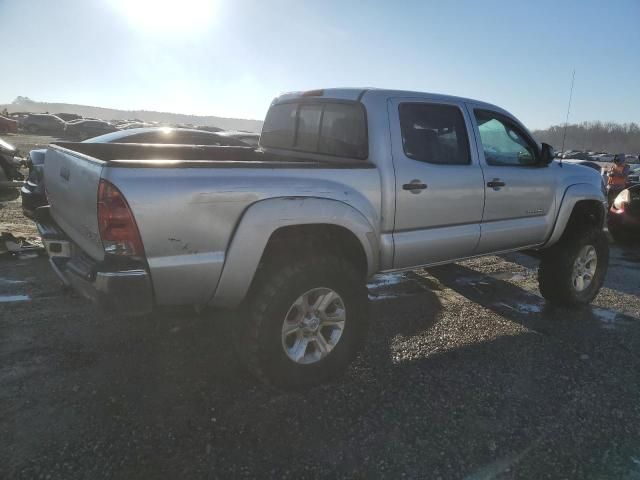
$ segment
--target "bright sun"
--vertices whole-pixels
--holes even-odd
[[[161,32],[183,32],[206,29],[210,26],[216,12],[217,0],[112,0],[118,9],[132,25],[136,29]]]

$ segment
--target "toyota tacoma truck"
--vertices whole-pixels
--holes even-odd
[[[608,263],[608,242],[603,231],[606,203],[601,177],[592,169],[556,162],[550,145],[538,143],[515,117],[495,105],[468,99],[424,93],[370,89],[327,89],[280,95],[270,106],[257,149],[241,147],[79,143],[54,143],[46,151],[45,176],[50,206],[37,209],[37,222],[54,269],[63,282],[107,308],[130,314],[147,314],[156,307],[182,305],[239,308],[233,328],[235,348],[251,372],[265,382],[283,388],[302,388],[323,382],[343,371],[362,346],[368,320],[367,279],[376,273],[416,269],[486,255],[526,249],[539,257],[539,290],[548,302],[564,306],[590,303],[602,286]]]

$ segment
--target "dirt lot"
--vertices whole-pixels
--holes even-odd
[[[199,315],[186,311],[164,312],[141,320],[104,315],[84,300],[62,292],[45,258],[0,258],[0,478],[196,478],[263,477],[286,478],[348,477],[353,478],[607,478],[640,479],[640,250],[613,246],[608,282],[593,306],[579,311],[548,308],[537,292],[535,261],[522,255],[491,257],[419,272],[378,277],[370,284],[371,328],[365,351],[340,381],[300,394],[285,394],[258,385],[241,370],[230,349],[231,313],[209,311]],[[29,222],[20,219],[18,201],[0,207],[0,228],[33,229]]]

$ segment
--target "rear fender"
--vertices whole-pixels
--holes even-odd
[[[250,206],[242,217],[228,248],[223,269],[217,288],[209,304],[214,306],[231,307],[237,306],[247,294],[263,253],[272,234],[281,227],[318,224],[327,224],[345,227],[357,237],[366,255],[368,276],[372,275],[378,270],[379,234],[363,214],[348,204],[335,200],[304,197],[265,199]]]

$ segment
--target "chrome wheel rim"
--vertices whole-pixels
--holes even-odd
[[[282,346],[287,356],[296,363],[303,364],[310,364],[318,362],[324,358],[335,348],[342,336],[346,320],[346,311],[343,300],[334,290],[327,288],[314,288],[300,295],[288,310],[283,322],[281,337]]]
[[[574,262],[572,280],[574,289],[578,292],[581,292],[587,289],[593,281],[597,266],[597,253],[595,248],[591,245],[585,245],[579,252]]]

